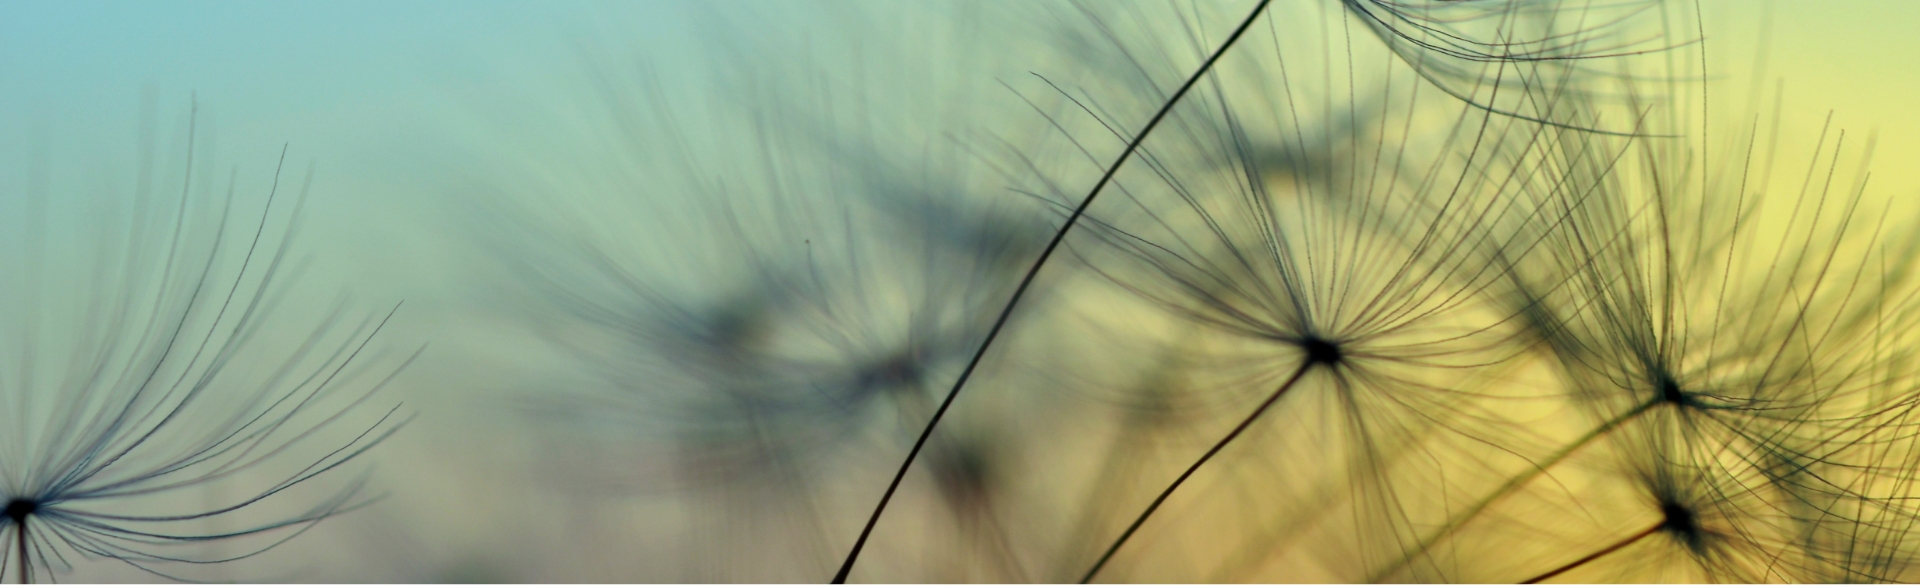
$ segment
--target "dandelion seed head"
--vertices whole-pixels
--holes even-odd
[[[0,293],[0,362],[0,410],[10,421],[0,427],[0,524],[11,528],[8,567],[24,582],[43,570],[52,575],[72,571],[84,560],[118,562],[161,578],[182,579],[171,571],[241,560],[275,549],[324,520],[372,504],[365,477],[332,482],[406,423],[400,406],[376,410],[376,396],[414,359],[393,360],[374,342],[398,310],[351,319],[345,297],[304,327],[279,315],[304,285],[288,265],[307,192],[288,193],[284,154],[260,189],[266,193],[259,207],[235,214],[243,181],[230,174],[225,200],[203,198],[195,114],[188,114],[184,169],[164,187],[181,195],[156,201],[162,185],[145,176],[133,186],[128,222],[75,231],[85,236],[67,241],[49,234],[29,234],[28,245],[8,248],[0,263],[41,264],[43,258],[78,258],[73,271],[29,275]],[[43,206],[39,211],[1,216],[66,227],[68,216]],[[311,498],[303,508],[279,508],[302,498]]]
[[[698,503],[731,513],[777,509],[791,521],[742,529],[741,539],[760,539],[823,528],[826,502],[855,487],[836,483],[894,455],[886,450],[910,440],[940,404],[938,393],[958,376],[1018,273],[1045,242],[1046,217],[1029,211],[1035,202],[974,184],[970,164],[992,145],[937,141],[909,150],[893,145],[899,125],[865,136],[838,122],[836,113],[858,102],[862,118],[874,115],[869,101],[822,100],[835,82],[771,67],[761,75],[736,80],[717,70],[713,82],[733,86],[742,99],[719,105],[674,103],[651,88],[604,103],[606,118],[639,135],[655,129],[668,139],[606,153],[625,167],[647,167],[652,173],[604,178],[594,165],[541,170],[548,178],[530,186],[543,198],[581,196],[590,213],[561,212],[535,221],[501,218],[536,235],[498,240],[521,269],[510,276],[531,295],[513,309],[535,312],[527,321],[562,348],[578,387],[531,397],[529,407],[565,422],[550,431],[607,447],[614,461],[588,455],[566,461],[566,473],[620,490],[648,494],[699,492]],[[927,466],[945,507],[973,512],[986,508],[994,482],[995,445],[975,453],[943,436],[929,444]],[[618,87],[635,80],[609,67],[596,70],[600,83]],[[544,250],[529,241],[561,244]]]

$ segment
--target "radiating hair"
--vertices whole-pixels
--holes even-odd
[[[154,180],[151,150],[128,200],[92,202],[43,183],[5,223],[8,239],[21,235],[29,245],[11,246],[0,271],[25,277],[7,281],[3,311],[7,358],[0,360],[0,402],[6,420],[0,444],[0,501],[5,503],[6,569],[28,582],[41,570],[67,571],[80,559],[110,559],[170,579],[185,565],[229,562],[261,554],[336,515],[370,504],[365,476],[330,480],[405,424],[399,406],[381,406],[378,393],[411,359],[388,356],[373,342],[398,309],[355,317],[347,298],[329,307],[301,307],[293,241],[307,186],[301,185],[288,211],[281,168],[259,198],[240,196],[233,181],[224,195],[209,194],[190,121],[180,165],[165,184]],[[107,216],[107,225],[68,231],[79,238],[64,246],[59,232],[26,227],[56,216],[49,203],[131,211]],[[231,221],[249,205],[259,200],[258,219]],[[304,325],[285,312],[319,317]]]

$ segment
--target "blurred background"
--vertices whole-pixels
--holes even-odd
[[[297,250],[313,263],[300,280],[323,298],[346,290],[363,311],[406,303],[380,341],[390,351],[428,350],[385,395],[419,414],[410,427],[366,458],[379,504],[329,521],[268,554],[194,574],[209,579],[360,582],[826,580],[883,482],[886,465],[844,468],[806,482],[858,486],[797,503],[771,504],[754,490],[782,491],[781,478],[748,478],[753,487],[691,487],[655,460],[670,440],[643,430],[621,440],[594,441],[591,426],[552,407],[609,379],[579,364],[580,346],[602,342],[529,305],[525,281],[582,233],[659,252],[707,233],[699,203],[684,200],[703,180],[754,182],[724,165],[690,174],[688,162],[762,156],[744,144],[776,144],[747,111],[819,120],[815,133],[860,135],[867,147],[925,162],[965,160],[966,148],[1035,124],[1035,113],[1012,88],[1061,65],[1040,48],[1076,25],[1073,2],[610,2],[540,1],[118,2],[13,0],[0,4],[0,198],[17,198],[34,172],[46,177],[54,217],[84,222],[79,206],[112,204],[115,172],[126,176],[138,159],[143,123],[157,128],[162,151],[174,152],[193,103],[214,170],[233,174],[241,200],[263,193],[284,144],[291,169],[314,169]],[[1892,0],[1825,3],[1699,0],[1711,99],[1733,113],[1781,96],[1782,136],[1813,139],[1831,111],[1834,127],[1877,138],[1869,200],[1905,201],[1920,193],[1920,78],[1911,68],[1920,61],[1920,3]],[[957,579],[1063,579],[1066,575],[960,568],[949,574],[880,555],[866,561],[893,575],[935,574]],[[690,251],[645,261],[696,296],[716,257]],[[109,562],[80,562],[64,581],[146,580],[149,576]],[[934,164],[975,189],[994,191],[1002,169]],[[954,217],[984,217],[1021,207],[1014,202]],[[294,303],[280,309],[297,315],[327,307]],[[882,464],[898,459],[892,447],[871,452]]]

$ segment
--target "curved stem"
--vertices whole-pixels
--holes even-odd
[[[20,517],[17,523],[16,538],[16,552],[18,567],[19,582],[24,585],[31,582],[30,566],[28,556],[28,544],[27,521],[25,517]]]
[[[845,583],[875,526],[915,460],[934,430],[1008,321],[1019,301],[1034,281],[1040,270],[1063,241],[1066,235],[1119,170],[1139,148],[1145,139],[1182,99],[1244,33],[1264,10],[1271,0],[1259,0],[1256,6],[1234,31],[1182,85],[1140,131],[1069,216],[1027,271],[969,361],[903,461],[831,583]]]
[[[1091,581],[1115,554],[1159,507],[1196,471],[1241,434],[1319,362],[1306,361],[1284,382],[1230,432],[1222,438],[1193,463],[1157,496],[1126,530],[1120,535],[1080,580],[1083,584]]]
[[[1450,536],[1485,509],[1517,490],[1575,452],[1618,427],[1638,417],[1665,401],[1657,399],[1642,404],[1609,421],[1544,459],[1534,464],[1532,469],[1511,478],[1490,495],[1471,506],[1433,534],[1422,541],[1394,564],[1368,578],[1370,582],[1378,582],[1406,567],[1437,544]]]
[[[1527,580],[1521,583],[1528,584],[1534,584],[1561,574],[1612,553],[1658,532],[1664,527],[1664,522],[1653,526],[1637,534],[1573,562]]]

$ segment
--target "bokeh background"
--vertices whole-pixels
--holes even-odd
[[[194,101],[220,169],[233,169],[241,193],[262,191],[284,144],[295,169],[314,168],[313,191],[298,244],[313,264],[301,281],[324,292],[347,291],[368,309],[406,303],[382,342],[395,352],[425,345],[428,351],[386,395],[420,415],[406,431],[368,457],[379,505],[338,518],[260,557],[194,574],[209,579],[317,581],[630,581],[732,579],[823,580],[818,562],[795,562],[798,553],[700,526],[751,522],[687,503],[687,494],[650,484],[638,488],[555,463],[588,458],[606,466],[620,454],[591,453],[539,415],[540,397],[591,384],[512,290],[517,238],[552,237],[513,233],[512,216],[564,223],[575,217],[626,213],[639,225],[673,216],[672,188],[656,194],[593,187],[650,175],[644,153],[608,122],[607,95],[647,95],[693,121],[781,98],[780,94],[743,95],[740,80],[779,74],[833,95],[795,96],[787,107],[865,111],[903,145],[1033,121],[1001,81],[1029,79],[1038,38],[1071,24],[1071,3],[409,1],[405,2],[115,2],[12,0],[0,4],[0,198],[17,198],[33,172],[49,177],[53,217],[86,218],[60,206],[101,205],[114,187],[93,178],[131,171],[143,122],[156,127],[162,145],[179,135]],[[1920,74],[1919,3],[1897,0],[1806,2],[1699,1],[1712,94],[1732,111],[1781,95],[1782,136],[1813,138],[1831,111],[1834,126],[1877,138],[1869,200],[1905,201],[1920,194]],[[110,563],[83,563],[61,580],[143,580],[150,577]],[[695,125],[689,131],[694,150],[731,148]],[[89,198],[63,193],[105,189]]]

